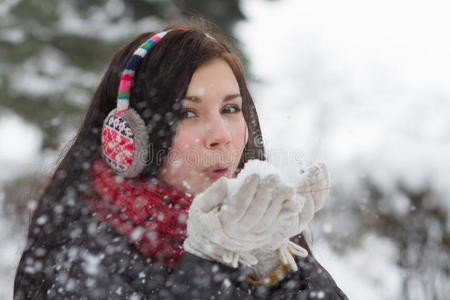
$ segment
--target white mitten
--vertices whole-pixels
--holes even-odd
[[[254,265],[258,260],[249,252],[271,242],[271,239],[279,229],[282,219],[287,219],[294,215],[298,215],[300,207],[292,198],[295,192],[292,187],[285,185],[280,185],[280,178],[276,175],[269,175],[262,179],[256,174],[251,174],[244,179],[237,192],[227,198],[227,185],[226,180],[223,176],[202,193],[195,197],[189,211],[189,216],[187,224],[187,238],[184,245],[186,251],[205,258],[222,262],[237,267],[238,262],[248,265]]]
[[[249,274],[258,279],[266,277],[279,265],[280,261],[284,264],[289,264],[293,271],[299,270],[293,256],[297,256],[306,257],[308,254],[307,250],[289,240],[290,237],[300,234],[311,220],[316,212],[322,208],[330,186],[328,171],[325,164],[321,163],[312,166],[306,169],[298,182],[296,192],[299,197],[296,199],[302,208],[298,214],[291,215],[287,218],[279,220],[278,228],[280,228],[271,239],[271,243],[251,252],[257,259],[259,263],[251,267],[248,271]],[[288,206],[284,206],[286,210],[293,209]]]

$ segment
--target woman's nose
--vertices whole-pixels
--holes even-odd
[[[225,145],[231,142],[231,135],[228,128],[226,122],[228,122],[221,117],[223,116],[215,116],[210,118],[206,125],[206,135],[205,139],[207,148],[217,148],[223,145]]]

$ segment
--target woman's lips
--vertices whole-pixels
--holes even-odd
[[[228,165],[215,165],[205,169],[205,171],[208,177],[209,177],[212,179],[217,179],[223,176],[227,176],[228,175],[230,170],[230,166]]]

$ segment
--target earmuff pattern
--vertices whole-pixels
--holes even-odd
[[[107,163],[112,166],[114,170],[124,171],[132,164],[133,154],[135,150],[134,143],[134,135],[129,125],[123,118],[114,114],[108,118],[107,118],[103,126],[102,135],[102,146]]]
[[[121,77],[117,99],[117,105],[115,109],[110,112],[104,121],[101,135],[102,153],[107,164],[117,173],[123,177],[134,177],[140,174],[146,165],[149,145],[147,129],[143,120],[135,110],[129,108],[129,101],[131,85],[135,72],[143,58],[151,47],[160,41],[170,30],[166,30],[154,35],[141,45],[133,54],[128,61]],[[209,38],[217,42],[213,37],[206,33],[203,33]],[[182,27],[181,30],[187,30]]]

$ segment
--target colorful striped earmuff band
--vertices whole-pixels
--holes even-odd
[[[125,69],[122,74],[119,89],[117,100],[117,106],[116,115],[120,116],[128,110],[131,84],[134,77],[135,71],[139,65],[139,64],[142,59],[147,53],[149,49],[163,38],[170,30],[166,30],[159,33],[153,36],[141,45],[133,54],[128,61],[126,65]]]
[[[161,40],[171,30],[167,30],[158,33],[150,38],[146,41],[139,47],[135,51],[128,61],[126,65],[125,69],[122,74],[119,89],[117,100],[117,106],[116,115],[120,116],[128,110],[131,85],[135,72],[141,61],[151,47]],[[216,42],[218,42],[216,39],[207,33],[204,33],[207,37]],[[187,29],[182,28],[183,31]]]

